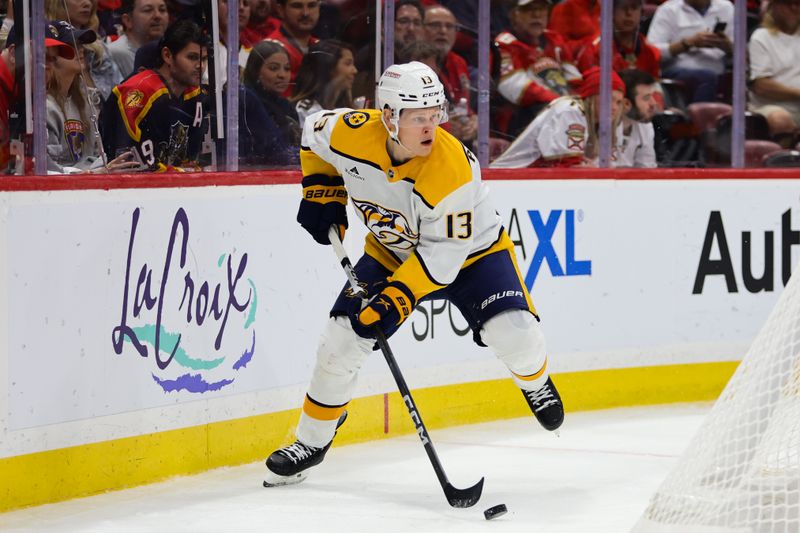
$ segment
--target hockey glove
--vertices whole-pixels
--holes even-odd
[[[318,243],[329,246],[328,229],[335,223],[339,228],[340,238],[344,240],[344,234],[348,224],[345,208],[348,196],[341,176],[327,176],[323,174],[313,174],[302,178],[303,194],[297,216],[297,220],[303,228],[307,230]]]
[[[375,338],[374,327],[378,328],[388,336],[394,332],[410,314],[416,303],[415,298],[407,286],[394,280],[383,286],[380,292],[370,299],[366,306],[362,310],[360,304],[351,308],[350,318],[354,331],[363,338]]]

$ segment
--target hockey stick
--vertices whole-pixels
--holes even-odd
[[[374,330],[376,337],[377,343],[384,356],[401,394],[420,438],[449,504],[454,507],[461,508],[471,507],[477,503],[481,496],[484,478],[474,485],[466,489],[455,488],[449,481],[440,462],[431,439],[416,406],[400,369],[397,364],[384,333],[377,326]],[[328,234],[334,250],[349,281],[351,287],[355,295],[366,298],[366,290],[360,286],[353,267],[341,242],[337,227],[332,225]]]

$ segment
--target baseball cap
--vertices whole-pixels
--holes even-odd
[[[51,40],[66,44],[70,46],[94,43],[97,39],[97,35],[92,29],[80,29],[63,20],[50,20],[47,24],[45,31],[46,41]],[[58,46],[54,42],[52,46]]]
[[[595,66],[582,73],[583,79],[577,90],[578,95],[585,98],[599,94],[600,90],[600,80],[601,72],[600,68]],[[611,71],[611,78],[612,90],[619,91],[625,94],[625,86],[623,81],[615,71]]]

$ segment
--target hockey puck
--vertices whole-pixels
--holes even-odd
[[[486,520],[491,520],[507,513],[507,508],[505,504],[500,504],[489,508],[484,511],[484,515]]]

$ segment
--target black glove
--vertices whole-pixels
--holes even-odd
[[[381,286],[379,292],[369,300],[366,306],[362,308],[362,302],[360,298],[354,298],[348,310],[349,317],[354,330],[361,338],[375,338],[375,326],[384,332],[387,336],[394,332],[411,313],[416,302],[412,293],[402,282],[393,281]]]
[[[297,216],[297,220],[303,228],[307,230],[318,243],[325,245],[331,244],[327,233],[331,225],[336,224],[339,228],[340,238],[344,240],[344,234],[348,224],[345,208],[348,196],[341,176],[329,176],[322,174],[313,174],[302,178],[303,194]]]

